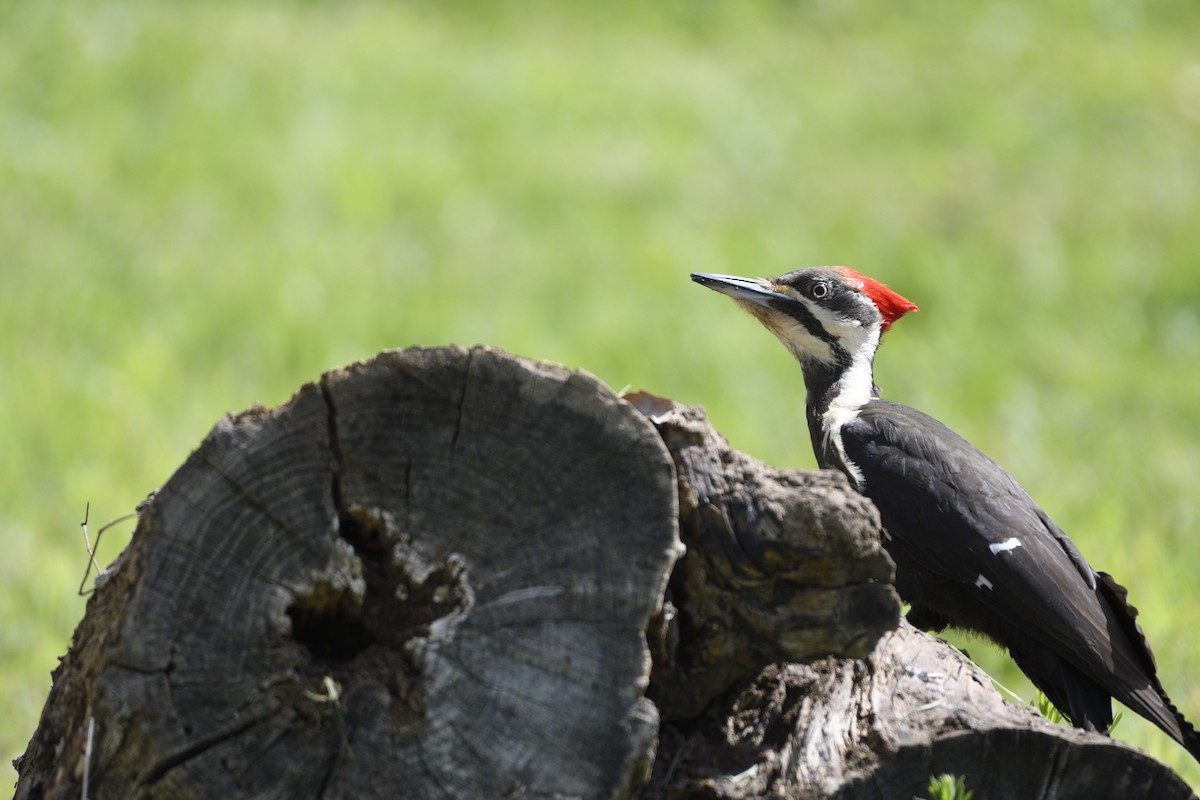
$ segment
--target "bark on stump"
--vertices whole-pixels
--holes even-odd
[[[1192,797],[1174,773],[1124,745],[1050,724],[1027,709],[1007,704],[956,650],[902,625],[874,509],[835,474],[774,470],[731,451],[699,412],[642,394],[623,402],[590,376],[486,349],[399,350],[326,375],[276,410],[256,409],[221,421],[179,471],[142,507],[132,543],[102,580],[55,678],[39,727],[19,763],[18,798],[79,798],[86,773],[90,798],[379,797],[913,797],[936,771],[964,774],[978,797]]]

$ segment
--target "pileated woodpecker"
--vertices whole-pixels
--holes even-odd
[[[963,438],[926,414],[882,398],[873,377],[873,360],[882,335],[899,318],[918,307],[880,283],[847,267],[802,269],[770,280],[693,273],[693,281],[731,297],[776,336],[800,363],[807,391],[807,420],[818,466],[842,471],[856,489],[877,505],[885,531],[884,545],[895,562],[897,593],[912,607],[907,619],[921,629],[938,631],[950,625],[984,634],[1005,647],[1026,675],[1076,727],[1105,733],[1112,722],[1112,697],[1161,728],[1200,761],[1200,735],[1171,702],[1157,677],[1155,661],[1121,585],[1106,573],[1094,571],[1068,537],[1006,471]]]

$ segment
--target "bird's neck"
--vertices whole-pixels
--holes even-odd
[[[823,468],[842,467],[838,462],[841,454],[836,452],[841,437],[837,435],[842,425],[856,417],[863,406],[871,400],[880,396],[879,387],[874,383],[873,369],[874,347],[863,347],[848,358],[836,363],[822,362],[801,363],[807,391],[806,410],[813,447],[819,465]]]
[[[801,363],[807,392],[806,404],[809,410],[819,415],[827,413],[832,408],[859,408],[869,400],[880,395],[880,391],[874,380],[873,371],[873,362],[876,346],[865,347],[834,362],[813,360]]]

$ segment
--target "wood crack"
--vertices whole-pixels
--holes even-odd
[[[335,462],[331,471],[331,497],[335,512],[340,519],[344,511],[342,488],[342,477],[345,467],[345,457],[341,446],[338,417],[335,399],[329,384],[329,379],[327,375],[320,382],[321,393],[326,406],[326,422],[329,446]]]
[[[163,779],[168,772],[197,757],[225,741],[240,736],[270,717],[276,711],[272,709],[270,713],[253,717],[232,727],[214,732],[199,738],[194,742],[172,754],[161,759],[148,770],[143,780],[149,786],[153,786]]]

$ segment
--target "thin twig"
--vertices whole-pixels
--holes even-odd
[[[93,566],[98,573],[102,570],[95,558],[95,551],[90,542],[88,531],[88,523],[90,515],[90,500],[85,506],[85,517],[81,524],[86,547],[90,560],[89,570]],[[86,581],[87,573],[85,572],[84,580]]]
[[[94,566],[98,578],[105,574],[96,560],[95,553],[99,546],[100,540],[104,532],[114,526],[137,516],[137,512],[129,513],[107,523],[97,533],[94,547],[89,538],[87,525],[90,512],[90,501],[85,508],[85,518],[81,524],[89,559],[82,579],[78,591],[79,596],[86,596],[95,591],[94,587],[85,591],[84,587]]]

